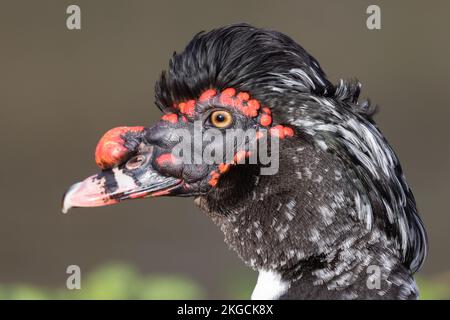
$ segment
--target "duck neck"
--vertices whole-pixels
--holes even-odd
[[[415,284],[407,269],[401,263],[401,255],[396,242],[390,239],[378,221],[367,222],[367,215],[373,216],[366,191],[355,183],[355,178],[346,173],[343,165],[311,150],[307,150],[297,156],[281,159],[279,173],[273,176],[258,176],[257,171],[242,167],[230,172],[228,188],[227,180],[223,181],[220,189],[198,198],[196,202],[224,232],[226,242],[246,264],[260,273],[253,297],[268,299],[326,299],[413,298],[417,296]],[[288,150],[286,154],[297,154]]]

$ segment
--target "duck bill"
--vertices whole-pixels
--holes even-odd
[[[124,200],[143,198],[153,196],[172,195],[181,185],[181,180],[176,178],[163,176],[151,169],[147,168],[144,173],[140,175],[130,172],[123,168],[115,168],[113,169],[105,170],[82,181],[74,184],[67,190],[63,197],[62,206],[62,212],[67,213],[71,208],[78,207],[95,207],[115,204]]]

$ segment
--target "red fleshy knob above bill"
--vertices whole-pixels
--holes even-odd
[[[122,137],[128,132],[140,132],[144,130],[144,127],[140,126],[129,127],[123,126],[111,129],[105,133],[99,141],[96,147],[95,154],[95,161],[97,165],[102,169],[106,169],[111,168],[120,163],[127,157],[131,150],[130,150],[124,146],[124,141]]]

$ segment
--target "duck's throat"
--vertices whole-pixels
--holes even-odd
[[[196,202],[213,220],[223,231],[227,245],[235,251],[246,264],[259,272],[258,280],[252,295],[253,299],[408,299],[417,297],[417,291],[414,281],[406,269],[402,266],[396,244],[375,226],[368,230],[364,224],[349,218],[349,214],[344,211],[333,213],[343,215],[339,220],[327,213],[331,223],[323,223],[321,208],[327,208],[322,201],[320,206],[312,206],[316,200],[292,196],[288,192],[276,193],[261,181],[263,187],[242,202],[250,205],[243,205],[227,203],[224,207],[203,197],[197,198]]]
[[[397,242],[388,235],[379,221],[372,219],[375,208],[371,206],[366,190],[355,183],[355,177],[345,173],[345,168],[341,163],[307,152],[290,164],[287,159],[276,176],[259,176],[254,179],[249,175],[240,183],[234,183],[232,188],[227,188],[219,194],[214,193],[198,198],[196,202],[224,232],[226,242],[248,266],[260,272],[253,298],[292,299],[404,299],[416,297],[417,292],[414,281],[402,263],[401,253]],[[236,179],[243,177],[243,172]]]

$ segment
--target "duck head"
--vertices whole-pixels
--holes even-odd
[[[98,143],[95,153],[95,160],[101,172],[73,185],[64,196],[63,211],[67,212],[71,207],[85,207],[100,206],[117,203],[124,200],[165,195],[190,196],[205,195],[214,188],[221,189],[220,177],[229,171],[230,167],[248,163],[247,170],[251,171],[262,165],[261,156],[269,156],[266,152],[273,150],[272,159],[279,150],[273,147],[282,139],[295,136],[292,126],[273,125],[271,111],[268,107],[263,107],[258,100],[254,99],[246,92],[238,92],[233,88],[227,88],[221,91],[214,89],[207,89],[196,99],[192,99],[174,104],[171,108],[167,108],[160,121],[150,127],[135,126],[114,128],[105,133]],[[273,144],[269,146],[265,143],[269,137]]]
[[[392,297],[403,294],[402,298],[415,297],[417,293],[410,277],[423,264],[427,247],[426,234],[411,191],[407,184],[396,155],[373,121],[374,107],[365,101],[359,102],[360,83],[353,81],[333,85],[326,77],[318,62],[289,37],[280,33],[241,24],[221,28],[196,35],[182,52],[173,56],[167,72],[163,72],[155,87],[156,104],[163,113],[162,119],[152,126],[113,128],[101,138],[96,149],[95,158],[101,172],[69,187],[64,197],[63,209],[109,205],[125,200],[158,196],[182,196],[195,198],[196,202],[222,229],[227,243],[247,264],[278,284],[271,297],[308,297],[337,298]],[[381,266],[383,285],[376,293],[366,293],[366,270],[371,265]]]

